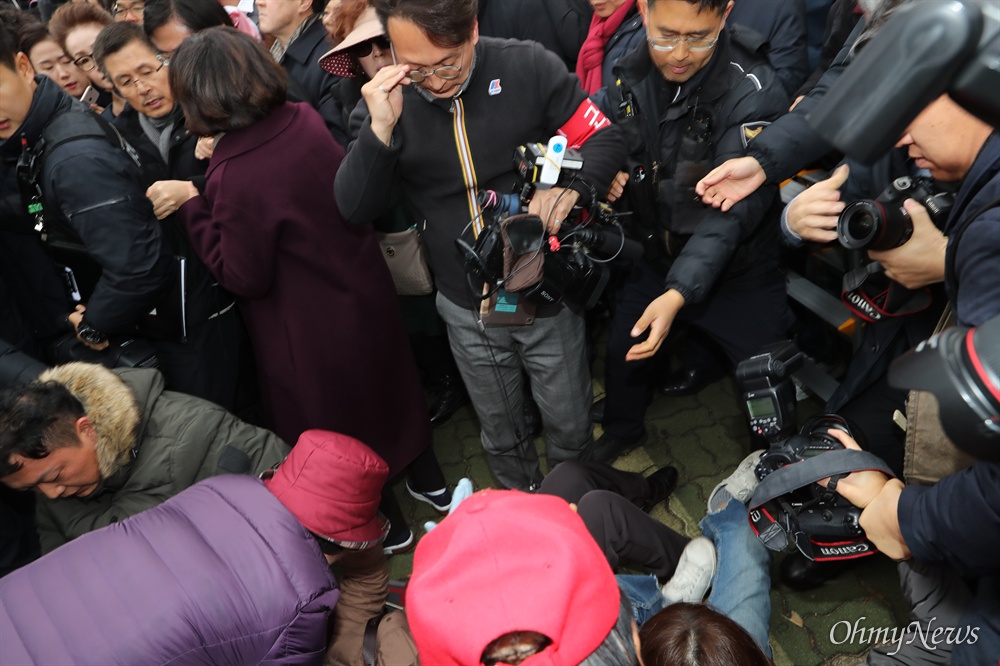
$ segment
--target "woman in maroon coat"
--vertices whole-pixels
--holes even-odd
[[[268,425],[286,441],[295,442],[302,431],[317,428],[342,432],[366,443],[388,462],[393,476],[410,465],[410,486],[425,500],[446,511],[450,496],[433,453],[427,409],[390,276],[372,230],[342,220],[333,195],[333,180],[344,154],[311,106],[285,102],[286,80],[283,71],[259,44],[231,29],[212,28],[189,38],[178,48],[170,64],[170,83],[194,134],[217,135],[203,196],[194,191],[180,210],[194,248],[222,286],[236,296],[255,349]],[[397,527],[387,541],[407,540],[402,515],[382,504]]]

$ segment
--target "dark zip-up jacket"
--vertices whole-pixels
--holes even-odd
[[[498,38],[536,41],[561,58],[571,72],[575,70],[580,49],[587,34],[593,11],[587,0],[546,0],[542,2],[535,0],[480,0],[478,6],[480,35]]]
[[[340,104],[334,93],[339,79],[321,68],[318,63],[320,57],[332,48],[326,29],[318,17],[287,47],[281,63],[289,78],[297,83],[303,99],[319,112],[334,138],[342,145],[346,145],[348,140]],[[292,95],[290,101],[299,101],[299,95]]]
[[[139,113],[128,105],[113,123],[140,156],[144,184],[147,188],[155,182],[163,180],[188,180],[193,182],[200,192],[204,190],[208,160],[198,160],[194,153],[198,138],[190,133],[185,126],[183,115],[179,113],[169,139],[168,158],[165,163],[160,152],[144,132],[139,120]],[[194,251],[184,226],[174,213],[160,222],[165,239],[173,254],[186,258],[187,297],[187,322],[189,326],[200,324],[216,313],[234,303],[233,296],[220,287],[210,272]]]
[[[789,97],[763,52],[751,53],[733,38],[733,28],[723,30],[710,63],[679,87],[666,82],[650,58],[648,49],[637,49],[614,68],[620,83],[599,93],[597,101],[623,129],[630,154],[627,172],[631,179],[625,190],[633,214],[630,223],[647,248],[647,258],[668,269],[665,289],[675,289],[690,303],[704,300],[719,279],[745,279],[774,269],[777,261],[777,225],[760,225],[776,198],[777,187],[763,187],[726,213],[701,204],[692,190],[700,175],[726,160],[743,155],[754,134],[785,111]],[[693,151],[680,148],[686,140],[688,146],[696,145],[700,160],[683,159]],[[704,132],[690,132],[687,128],[710,117]]]
[[[842,49],[826,72],[793,111],[788,113],[765,130],[748,148],[747,154],[755,158],[764,170],[769,183],[778,183],[793,176],[801,169],[827,154],[833,149],[832,145],[820,136],[807,122],[808,114],[816,108],[826,93],[837,81],[850,62],[852,56],[851,49],[867,23],[861,18]]]
[[[472,307],[462,256],[454,242],[470,224],[475,206],[469,195],[485,188],[508,194],[518,182],[512,159],[515,148],[528,142],[547,142],[583,105],[587,97],[560,59],[537,43],[481,38],[475,48],[475,62],[464,92],[454,99],[428,101],[411,86],[404,87],[402,112],[393,132],[391,146],[385,146],[373,133],[367,117],[336,176],[335,196],[342,215],[353,223],[369,223],[386,211],[392,201],[393,183],[397,179],[422,228],[430,265],[439,291],[455,304]],[[593,133],[580,149],[584,162],[581,177],[600,193],[606,192],[625,155],[619,128],[609,124]],[[474,168],[475,182],[465,180],[470,164]],[[471,159],[463,172],[463,154]]]
[[[602,85],[606,86],[614,84],[615,78],[613,68],[620,60],[638,48],[645,48],[646,42],[646,30],[636,6],[629,14],[605,45],[604,58],[602,68]]]
[[[963,180],[944,231],[948,238],[946,254],[946,275],[945,286],[949,299],[954,305],[958,324],[964,326],[978,326],[1000,313],[1000,202],[1000,135],[995,130],[981,148],[975,161]]]
[[[140,319],[154,308],[173,280],[172,260],[144,188],[140,171],[126,153],[103,137],[74,140],[53,149],[46,158],[40,178],[47,216],[69,233],[78,236],[90,257],[101,266],[102,274],[87,302],[86,321],[97,330],[110,334],[130,331]],[[4,170],[14,168],[24,139],[28,147],[35,147],[48,123],[58,114],[75,110],[86,113],[81,104],[67,95],[49,78],[36,75],[37,86],[28,115],[16,135],[0,146]]]

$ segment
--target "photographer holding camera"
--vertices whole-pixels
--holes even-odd
[[[908,484],[875,471],[858,471],[839,480],[835,491],[861,509],[859,522],[866,535],[884,554],[898,561],[904,594],[913,605],[910,622],[903,637],[870,653],[868,664],[903,663],[983,664],[995,661],[1000,651],[1000,571],[996,555],[1000,546],[1000,367],[1000,316],[995,316],[974,329],[952,328],[923,343],[894,363],[889,375],[894,386],[933,391],[941,407],[939,414],[944,433],[960,449],[978,459],[971,466],[941,479],[931,488]],[[859,448],[853,438],[832,429],[829,433],[849,449]]]
[[[481,283],[469,285],[464,260],[455,243],[471,221],[476,234],[482,227],[476,193],[484,188],[509,193],[518,180],[510,156],[516,146],[562,134],[571,148],[578,147],[586,165],[573,185],[538,191],[528,209],[546,222],[549,233],[555,233],[576,202],[589,203],[591,188],[604,192],[623,157],[620,133],[589,100],[558,58],[536,44],[479,37],[476,0],[379,0],[373,3],[392,43],[393,65],[380,69],[361,90],[369,114],[341,166],[335,182],[336,199],[344,217],[356,224],[369,223],[387,208],[393,184],[398,183],[417,216],[438,290],[437,307],[447,326],[452,349],[482,427],[481,438],[495,476],[504,487],[526,490],[536,487],[542,477],[532,439],[524,425],[521,368],[526,369],[543,418],[549,465],[590,456],[593,440],[588,414],[592,399],[592,387],[586,358],[583,317],[565,307],[540,308],[533,322],[488,327],[483,324]]]
[[[825,409],[840,414],[858,426],[872,450],[900,475],[903,470],[904,432],[895,426],[891,417],[896,410],[905,411],[906,391],[888,386],[886,375],[889,363],[932,332],[944,305],[938,284],[942,283],[959,325],[977,325],[1000,312],[1000,216],[1000,140],[992,128],[944,95],[933,102],[914,119],[897,143],[898,148],[869,169],[851,162],[838,168],[830,178],[806,190],[787,206],[782,222],[787,237],[813,242],[830,242],[837,238],[838,221],[847,201],[877,192],[894,177],[928,170],[940,187],[958,187],[953,206],[946,220],[938,218],[939,229],[924,206],[909,198],[902,203],[904,215],[912,226],[912,237],[890,250],[869,250],[868,257],[881,263],[886,277],[908,289],[932,288],[932,306],[903,316],[885,316],[865,327],[863,343],[855,354],[844,378]],[[843,569],[837,564],[818,565],[794,554],[782,563],[782,581],[797,589],[811,589]],[[913,162],[901,162],[904,148]]]

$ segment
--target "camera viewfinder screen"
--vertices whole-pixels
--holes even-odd
[[[768,397],[760,398],[747,400],[747,405],[750,417],[754,419],[774,416],[776,412],[772,399]]]

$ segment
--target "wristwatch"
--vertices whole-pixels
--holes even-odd
[[[77,328],[77,336],[86,343],[93,345],[99,345],[107,341],[107,335],[91,326],[90,324],[83,320]]]

